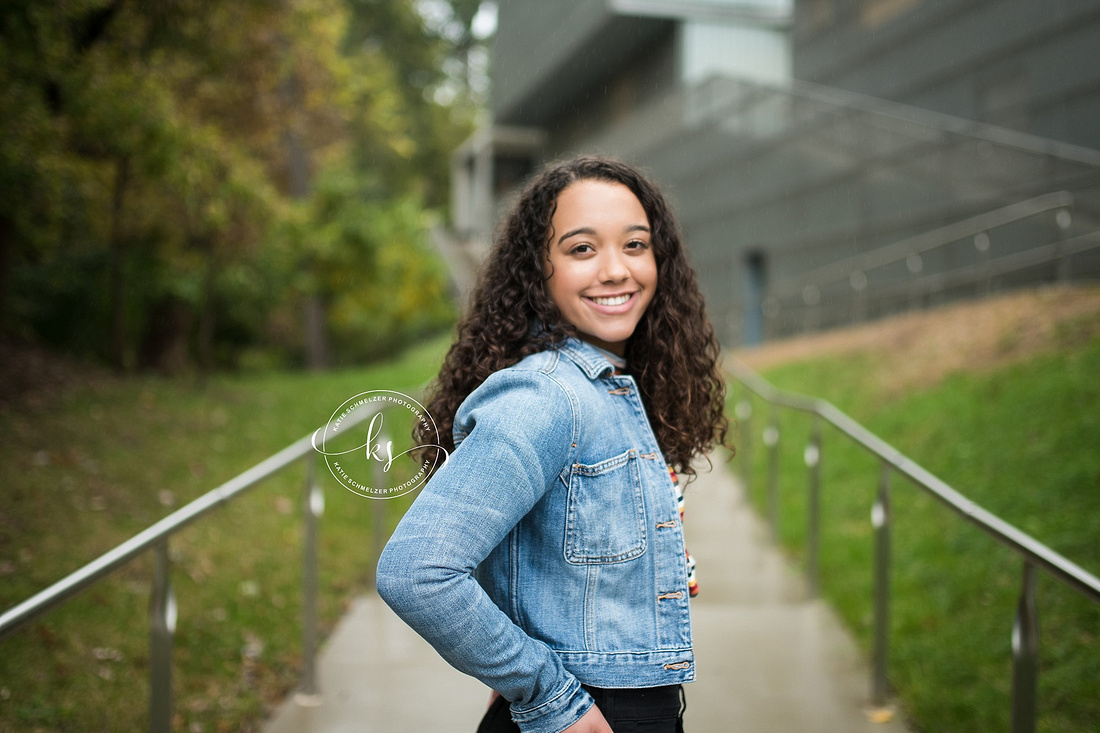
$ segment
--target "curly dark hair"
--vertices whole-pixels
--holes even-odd
[[[437,444],[448,451],[453,450],[452,425],[460,403],[490,375],[534,353],[555,347],[578,332],[564,319],[547,291],[545,270],[558,196],[568,185],[581,180],[597,180],[623,184],[634,193],[648,216],[658,273],[656,293],[626,345],[627,364],[636,380],[657,439],[668,463],[679,472],[692,475],[691,458],[727,441],[728,421],[724,413],[725,385],[719,365],[720,349],[693,272],[687,261],[676,221],[663,195],[653,183],[631,166],[607,158],[581,157],[548,166],[526,186],[499,233],[474,292],[468,312],[458,325],[456,339],[448,352],[427,405],[440,433],[437,437],[430,426],[418,425],[413,435],[418,445]]]

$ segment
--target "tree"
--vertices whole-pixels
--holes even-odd
[[[109,360],[123,368],[149,366],[170,370],[230,363],[241,350],[266,342],[287,353],[300,351],[305,328],[285,328],[285,310],[312,300],[338,309],[320,318],[346,350],[364,333],[364,323],[385,320],[351,314],[351,305],[382,312],[393,303],[351,296],[348,282],[332,275],[333,262],[358,267],[386,261],[411,278],[404,252],[423,260],[423,209],[445,203],[448,152],[469,128],[466,111],[437,104],[429,91],[446,78],[440,67],[450,48],[446,40],[426,29],[411,0],[161,0],[81,0],[65,3],[29,0],[16,7],[0,7],[0,101],[8,111],[0,121],[0,192],[9,204],[0,218],[0,326],[10,332]],[[438,301],[418,304],[437,327],[448,317]],[[414,275],[429,280],[433,294],[442,276],[430,268]],[[353,224],[354,216],[370,216],[369,224]],[[389,320],[412,322],[386,311]],[[378,342],[394,343],[397,331]]]

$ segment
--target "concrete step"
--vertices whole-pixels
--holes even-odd
[[[727,731],[751,731],[758,733],[903,733],[907,730],[896,716],[882,723],[871,722],[869,714],[889,715],[888,711],[870,710],[870,672],[856,645],[830,608],[819,600],[810,599],[804,579],[788,565],[771,540],[770,528],[748,506],[741,488],[724,465],[716,462],[714,470],[688,485],[685,491],[685,539],[696,562],[700,593],[691,603],[697,661],[698,681],[686,687],[685,729],[694,733],[721,733]]]
[[[870,678],[867,665],[831,610],[820,601],[809,598],[804,584],[771,542],[768,529],[745,503],[742,491],[723,463],[688,486],[685,522],[686,543],[696,560],[701,593],[691,604],[699,681],[686,686],[685,728],[692,733],[747,731],[758,733],[905,733],[906,727],[896,718],[883,723],[871,722],[868,715]],[[487,688],[451,668],[376,597],[359,598],[328,639],[318,661],[320,700],[288,698],[265,727],[265,733],[469,733],[475,730],[489,698]]]

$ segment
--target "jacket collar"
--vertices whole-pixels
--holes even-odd
[[[614,372],[614,368],[607,358],[591,345],[574,337],[569,337],[557,349],[579,366],[591,380]]]

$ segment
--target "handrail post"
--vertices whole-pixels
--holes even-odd
[[[1065,252],[1065,242],[1069,234],[1072,223],[1072,216],[1071,209],[1067,207],[1056,210],[1055,216],[1056,235],[1055,276],[1058,283],[1067,282],[1071,276],[1070,261]]]
[[[807,574],[810,597],[817,597],[819,589],[820,508],[819,504],[820,484],[821,431],[819,416],[815,413],[812,417],[810,441],[804,453],[805,462],[809,470],[809,481],[807,543]]]
[[[973,241],[975,249],[979,252],[979,268],[981,283],[981,295],[988,295],[992,289],[992,279],[989,262],[991,241],[987,231],[982,231],[974,235]]]
[[[172,726],[172,647],[178,612],[170,575],[170,563],[167,538],[157,544],[155,550],[155,572],[150,607],[150,728],[153,733],[170,733]]]
[[[738,421],[739,434],[741,438],[740,454],[741,452],[742,478],[747,496],[751,494],[753,469],[752,458],[752,429],[751,418],[753,413],[749,390],[743,387],[742,391],[746,394],[736,403],[735,414]]]
[[[304,490],[303,512],[304,516],[302,594],[302,640],[303,670],[300,690],[295,697],[299,705],[312,706],[321,703],[316,676],[316,658],[318,615],[318,524],[324,510],[324,496],[322,488],[316,479],[317,459],[315,455],[307,459],[306,480]]]
[[[769,515],[773,536],[777,541],[779,537],[778,477],[778,454],[779,432],[777,417],[777,409],[773,403],[769,407],[768,424],[763,434],[763,441],[768,450],[768,499]]]
[[[773,407],[780,406],[814,415],[878,459],[881,475],[871,514],[874,536],[872,662],[870,691],[874,706],[881,709],[868,711],[873,720],[891,718],[894,712],[888,701],[888,655],[890,642],[892,510],[890,476],[895,472],[940,502],[957,516],[966,520],[1021,556],[1024,562],[1023,584],[1012,634],[1013,660],[1012,733],[1034,733],[1036,727],[1040,653],[1040,627],[1036,599],[1037,573],[1044,571],[1094,604],[1100,605],[1100,579],[1091,573],[975,503],[906,457],[828,402],[777,389],[766,380],[743,365],[737,364],[733,371],[734,378],[748,391]]]
[[[1036,598],[1036,568],[1032,563],[1025,560],[1023,568],[1022,588],[1012,633],[1013,671],[1011,733],[1034,733],[1036,728],[1039,649],[1039,625]]]
[[[875,537],[874,568],[874,617],[872,691],[872,704],[883,707],[888,697],[887,666],[890,620],[891,507],[889,482],[890,474],[890,464],[883,460],[877,497],[872,510],[872,521]]]

